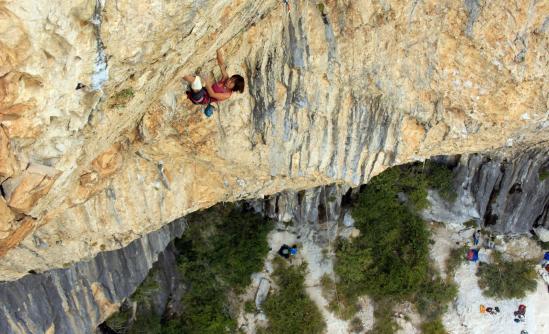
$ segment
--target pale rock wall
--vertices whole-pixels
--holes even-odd
[[[509,146],[516,148],[548,144],[548,95],[549,3],[523,0],[499,3],[484,1],[325,1],[292,1],[290,14],[280,1],[162,1],[158,0],[44,1],[19,0],[0,2],[0,178],[8,206],[16,217],[2,226],[0,277],[15,280],[29,270],[41,271],[91,257],[103,250],[116,249],[186,213],[224,201],[258,197],[288,189],[297,190],[334,182],[359,185],[389,166],[441,154],[471,153]],[[247,93],[220,104],[213,118],[205,119],[200,108],[186,102],[180,75],[214,69],[214,50],[223,45],[231,73],[240,72],[247,78]]]

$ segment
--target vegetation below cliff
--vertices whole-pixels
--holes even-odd
[[[418,210],[428,207],[427,194],[428,188],[437,189],[441,195],[450,200],[455,196],[452,186],[452,172],[444,166],[431,163],[425,163],[392,168],[377,176],[367,185],[352,209],[352,213],[356,226],[360,231],[360,236],[350,240],[340,239],[336,248],[336,260],[335,271],[338,277],[336,288],[341,297],[337,305],[340,314],[352,316],[356,311],[357,298],[363,295],[368,295],[374,299],[376,306],[375,316],[376,320],[372,333],[393,333],[398,328],[392,316],[394,304],[404,301],[410,301],[415,303],[419,312],[426,322],[433,323],[426,328],[438,328],[440,317],[446,310],[448,302],[455,297],[457,290],[453,282],[442,280],[434,267],[430,264],[429,253],[429,232],[424,222],[418,215]],[[341,310],[350,307],[353,311]],[[426,329],[425,332],[439,333]]]
[[[106,322],[120,333],[240,333],[323,333],[334,329],[360,333],[390,334],[409,325],[425,334],[444,334],[449,323],[446,314],[452,301],[458,302],[458,285],[454,280],[457,270],[462,277],[468,237],[458,236],[460,246],[453,248],[457,242],[448,243],[442,254],[432,254],[441,250],[439,230],[446,230],[443,224],[428,224],[418,214],[431,204],[427,199],[428,190],[434,190],[450,203],[457,197],[453,184],[455,174],[446,166],[428,161],[391,168],[371,180],[349,204],[354,222],[350,226],[337,221],[326,201],[318,198],[319,217],[331,217],[339,231],[331,239],[334,243],[322,243],[321,238],[309,234],[323,224],[318,217],[316,223],[279,222],[275,227],[259,215],[243,208],[247,205],[220,205],[189,217],[190,226],[185,236],[175,242],[178,255],[177,268],[185,288],[178,301],[181,305],[180,312],[155,313],[148,305],[156,287],[150,276],[129,300],[137,302],[137,316],[132,316],[131,308],[123,307],[120,313]],[[503,265],[497,258],[494,264],[482,264],[479,268],[480,286],[499,293],[516,292],[516,285],[508,279],[493,279],[503,271],[507,277],[528,278],[528,282],[518,284],[533,290],[535,282],[529,260],[518,267]],[[288,262],[274,253],[282,242],[297,243],[298,253]],[[286,216],[281,208],[298,208],[281,199],[270,200],[277,206],[273,216]],[[297,196],[298,207],[314,208],[307,202],[315,196]],[[325,199],[334,197],[331,192],[324,192]],[[358,233],[344,233],[345,228]],[[463,230],[474,231],[470,225]]]
[[[263,305],[263,308],[269,320],[269,324],[267,328],[260,328],[258,334],[280,334],[291,333],[318,334],[322,333],[327,326],[317,306],[308,295],[304,287],[304,275],[307,270],[306,262],[296,267],[289,265],[282,259],[276,258],[275,264],[276,268],[273,274],[278,290],[273,295],[269,296]]]
[[[189,333],[212,334],[236,332],[236,319],[237,309],[233,300],[228,297],[238,295],[250,282],[250,275],[263,267],[263,260],[268,251],[266,236],[273,226],[270,221],[257,214],[234,205],[221,205],[189,216],[189,228],[182,238],[175,241],[175,245],[178,251],[178,270],[185,286],[185,292],[180,302],[184,305],[182,313],[171,317],[155,314],[147,305],[146,296],[151,296],[156,286],[148,278],[130,299],[139,303],[137,316],[132,319],[130,312],[125,309],[108,320],[107,325],[120,333]]]

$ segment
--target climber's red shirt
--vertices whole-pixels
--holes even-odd
[[[210,97],[205,87],[203,87],[199,92],[195,92],[189,91],[187,93],[188,98],[195,104],[201,104],[206,105],[214,102],[218,102],[216,98]],[[221,80],[212,85],[212,90],[217,93],[227,93],[232,94],[232,91],[225,87],[225,82],[226,84],[227,79]]]
[[[225,84],[227,80],[225,79],[226,80],[221,80],[217,82],[212,85],[212,90],[216,93],[227,93],[232,94],[232,91],[226,88],[225,85]],[[210,102],[216,102],[218,101],[214,98],[207,96],[210,98]]]

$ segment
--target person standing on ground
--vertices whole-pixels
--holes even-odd
[[[186,75],[182,78],[191,85],[191,89],[187,93],[188,98],[195,104],[200,104],[207,105],[214,102],[220,102],[229,99],[233,92],[243,93],[245,86],[244,78],[240,75],[236,74],[229,77],[220,48],[217,51],[217,61],[222,73],[222,79],[214,83],[208,78],[203,79],[199,76]]]

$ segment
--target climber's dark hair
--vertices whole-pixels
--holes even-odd
[[[232,75],[230,79],[234,82],[234,86],[232,90],[234,91],[238,91],[239,93],[243,93],[244,91],[245,86],[245,82],[243,77],[239,75]]]

